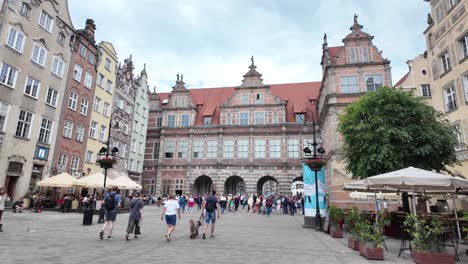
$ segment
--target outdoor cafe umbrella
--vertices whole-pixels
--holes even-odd
[[[76,181],[76,178],[65,172],[59,174],[45,179],[36,183],[38,185],[36,186],[45,187],[69,187],[73,186],[74,181]]]
[[[96,173],[88,176],[86,176],[74,181],[73,184],[75,186],[85,188],[103,188],[104,182],[104,174],[100,172]],[[114,180],[107,177],[106,182],[106,187],[109,186],[115,186]]]
[[[116,186],[120,189],[127,189],[131,190],[136,189],[142,189],[142,186],[131,179],[125,172],[121,172],[113,170],[111,170],[107,172],[109,173],[108,177],[112,179],[114,183],[110,186]]]

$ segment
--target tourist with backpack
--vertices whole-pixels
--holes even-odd
[[[201,213],[203,218],[204,216],[205,220],[204,230],[202,238],[206,240],[206,233],[208,226],[211,221],[211,233],[210,237],[213,238],[214,236],[214,232],[216,220],[216,212],[219,220],[220,216],[220,207],[219,202],[216,196],[216,190],[212,190],[212,194],[206,196],[205,201],[203,206],[204,210],[205,211]]]
[[[117,187],[113,187],[111,192],[106,193],[103,205],[105,209],[105,222],[100,233],[99,232],[99,237],[102,241],[103,240],[106,229],[110,230],[109,231],[107,238],[107,240],[111,240],[113,237],[112,238],[112,233],[118,209],[121,205],[122,198],[121,197],[117,192],[118,192],[118,188]]]

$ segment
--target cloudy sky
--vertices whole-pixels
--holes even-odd
[[[241,84],[242,75],[246,73],[250,64],[250,56],[255,55],[255,63],[266,84],[294,82],[321,81],[320,59],[323,33],[327,33],[329,46],[342,45],[341,41],[349,32],[354,13],[359,14],[359,23],[365,26],[363,30],[375,36],[374,43],[391,62],[394,84],[407,70],[406,60],[413,58],[425,50],[424,34],[427,14],[430,10],[429,4],[421,0],[394,0],[390,1],[372,0],[193,0],[162,1],[158,0],[69,0],[70,11],[75,28],[83,28],[86,18],[93,18],[97,25],[96,38],[98,42],[105,40],[113,43],[121,61],[131,54],[138,74],[146,63],[151,87],[156,86],[157,92],[168,92],[174,84],[177,73],[183,73],[187,87],[209,87],[236,86]]]

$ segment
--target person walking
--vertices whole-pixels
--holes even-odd
[[[202,209],[202,198],[203,200],[202,195],[201,196],[199,193],[197,202],[198,208],[198,210]]]
[[[175,230],[177,217],[177,215],[180,220],[181,216],[180,211],[180,206],[178,202],[173,194],[172,193],[169,197],[168,201],[165,202],[161,218],[161,221],[165,218],[167,226],[167,230],[165,236],[167,241],[171,241],[171,235]]]
[[[220,201],[219,202],[220,204],[221,214],[224,214],[226,208],[227,202],[227,200],[226,195],[225,197],[223,193],[220,197]]]
[[[182,213],[185,213],[185,208],[187,201],[185,196],[183,195],[182,194],[179,198],[179,203]]]
[[[216,220],[216,211],[217,213],[218,220],[220,217],[220,206],[218,200],[216,196],[216,190],[212,190],[212,194],[206,196],[205,200],[203,208],[204,208],[204,212],[202,214],[203,217],[205,217],[205,221],[204,230],[202,238],[206,240],[206,233],[208,226],[211,221],[211,233],[210,237],[212,238],[214,237],[214,233]]]
[[[192,195],[191,194],[188,200],[188,211],[189,213],[193,213],[194,201],[194,199]]]
[[[253,213],[254,207],[254,200],[253,195],[250,195],[247,202],[248,206],[248,211],[249,211],[248,215],[251,215]]]
[[[268,196],[266,199],[265,203],[266,211],[266,215],[269,217],[271,213],[273,204],[273,200],[271,196]]]
[[[241,195],[237,194],[234,199],[234,207],[235,205],[234,211],[237,212],[238,212],[238,210],[240,202],[240,196]]]
[[[281,212],[281,199],[279,196],[276,200],[276,208],[277,214],[280,214]]]
[[[132,233],[134,234],[134,238],[137,239],[140,234],[141,236],[140,227],[141,222],[143,219],[143,212],[144,202],[141,198],[139,193],[138,192],[133,194],[133,198],[130,202],[130,214],[127,228],[126,233],[126,241],[130,241],[129,237]]]
[[[5,205],[5,202],[9,202],[10,200],[10,198],[7,193],[5,187],[1,187],[0,190],[0,232],[3,232],[3,225],[2,218]]]
[[[112,240],[112,234],[114,226],[114,222],[116,221],[116,217],[118,209],[121,205],[122,199],[120,195],[119,193],[118,195],[118,189],[117,187],[113,187],[111,192],[106,193],[104,197],[105,218],[105,222],[100,233],[99,232],[99,237],[102,241],[103,240],[106,229],[108,229],[109,230],[107,238],[107,240]]]

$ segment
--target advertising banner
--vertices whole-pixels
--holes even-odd
[[[303,179],[304,185],[305,207],[305,216],[315,217],[316,213],[316,197],[315,176],[315,172],[311,170],[308,166],[303,163]],[[319,195],[318,193],[320,213],[322,217],[326,217],[326,211],[325,196],[326,190],[325,177],[324,166],[321,170],[317,172],[318,182],[318,187]]]

